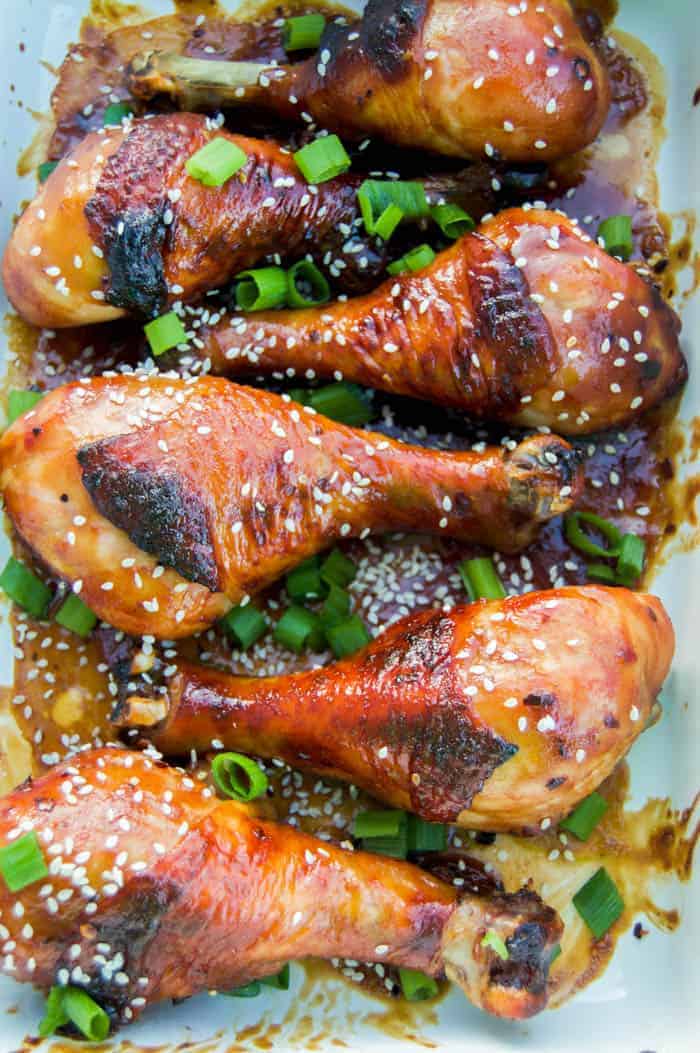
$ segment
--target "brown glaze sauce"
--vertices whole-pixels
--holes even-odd
[[[449,855],[441,865],[447,880],[459,859],[476,859],[513,890],[528,879],[561,912],[566,924],[561,956],[552,968],[552,1004],[558,1004],[602,973],[618,938],[641,916],[667,932],[678,926],[678,913],[656,907],[650,888],[660,879],[688,880],[699,829],[689,812],[674,812],[668,800],[650,800],[636,813],[625,808],[630,775],[623,763],[601,788],[610,808],[589,843],[563,842],[555,830],[528,839],[498,834],[493,840],[453,830]],[[498,207],[534,197],[578,217],[592,234],[605,216],[622,212],[632,215],[636,258],[650,266],[668,299],[683,297],[680,272],[694,267],[693,288],[700,277],[700,266],[691,257],[692,225],[672,244],[672,218],[659,213],[655,166],[664,131],[663,75],[654,57],[639,41],[617,32],[602,44],[614,87],[614,103],[602,138],[582,154],[552,167],[534,193],[505,174]],[[136,5],[95,0],[71,54],[81,56],[63,64],[52,100],[54,118],[40,117],[36,139],[22,156],[17,172],[24,174],[45,158],[58,159],[91,129],[101,126],[105,105],[129,96],[119,69],[135,51],[165,46],[198,57],[284,59],[279,27],[272,24],[282,13],[318,8],[319,4],[251,5],[238,10],[235,24],[215,0],[177,0],[176,14],[143,25],[149,16]],[[108,720],[113,694],[98,638],[83,642],[55,624],[37,623],[15,610],[11,616],[16,640],[15,683],[0,695],[0,792],[6,792],[29,774],[37,774],[81,743],[99,744],[116,738]],[[683,525],[700,541],[694,502],[700,491],[700,480],[676,478],[679,468],[690,465],[700,449],[700,422],[686,441],[674,424],[675,404],[669,404],[624,430],[577,441],[585,461],[586,487],[580,504],[645,537],[649,556],[647,578],[677,543]],[[278,1040],[312,1051],[353,1026],[353,1011],[339,977],[382,999],[364,1019],[391,1036],[433,1049],[423,1030],[437,1021],[435,1003],[412,1005],[402,1000],[390,969],[381,977],[371,966],[307,962],[303,989],[279,1024],[267,1020],[238,1031],[230,1049],[272,1049]],[[362,569],[352,589],[356,606],[374,630],[410,610],[465,599],[455,566],[473,552],[447,540],[405,535],[346,545]],[[7,317],[6,328],[10,349],[7,388],[34,386],[44,391],[76,377],[100,372],[122,361],[139,362],[143,349],[142,330],[130,322],[40,334],[15,317]],[[349,793],[314,776],[269,765],[270,793],[257,810],[330,840],[348,838],[355,813],[373,805],[362,793]],[[560,522],[553,521],[523,555],[496,560],[503,580],[513,591],[586,581],[584,560],[566,543]],[[456,447],[501,435],[450,417],[446,433],[444,411],[377,396],[375,428],[410,440]],[[292,656],[266,638],[245,654],[236,653],[218,631],[180,643],[177,652],[242,673],[282,672],[328,660],[329,655]],[[571,905],[571,897],[598,865],[605,865],[624,894],[626,913],[602,941],[593,940]],[[205,1053],[219,1048],[219,1034],[204,1042],[181,1044],[174,1049]],[[615,14],[615,0],[589,2],[607,25]],[[271,618],[285,601],[283,588],[262,597]],[[494,196],[485,184],[481,194],[475,165],[475,215]],[[269,127],[246,117],[246,132],[267,135]],[[427,159],[406,156],[405,172],[415,172]],[[124,1053],[137,1049],[126,1039],[109,1048]],[[206,757],[191,763],[206,778]],[[75,1045],[57,1043],[53,1050],[66,1053]]]

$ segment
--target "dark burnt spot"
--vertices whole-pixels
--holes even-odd
[[[584,82],[589,79],[591,71],[589,62],[585,59],[579,56],[574,59],[573,64],[573,68],[574,74],[579,81]]]
[[[611,729],[615,729],[620,727],[619,722],[617,718],[612,714],[606,713],[603,718],[603,722],[605,727]]]
[[[549,779],[546,783],[546,787],[548,790],[552,790],[556,789],[565,783],[566,783],[567,779],[565,776],[560,776]]]
[[[475,843],[486,846],[494,844],[496,840],[496,834],[488,831],[477,831],[474,836]]]
[[[157,558],[162,565],[173,568],[187,579],[217,592],[219,579],[207,509],[199,495],[177,474],[160,471],[151,465],[136,466],[123,456],[120,444],[125,437],[118,436],[88,445],[78,451],[78,460],[82,470],[82,480],[99,513],[125,532],[138,547]]]
[[[407,55],[414,41],[419,35],[427,9],[427,0],[369,0],[364,12],[360,27],[360,37],[357,44],[385,79],[397,78],[408,70]]]
[[[545,707],[556,705],[557,701],[556,696],[547,692],[540,692],[538,693],[531,693],[524,697],[523,702],[524,705],[532,706]]]
[[[644,380],[654,380],[658,377],[662,370],[662,366],[660,361],[652,359],[649,359],[641,364],[640,372]]]
[[[63,493],[60,496],[60,501],[65,503],[69,501],[69,498],[67,494]]]
[[[115,219],[117,224],[106,236],[107,245],[105,253],[110,275],[106,291],[106,300],[112,305],[151,319],[161,314],[167,299],[167,288],[164,275],[163,248],[167,228],[163,222],[164,206],[160,205],[152,211],[128,211]]]
[[[504,891],[502,883],[495,873],[487,871],[481,861],[457,851],[439,852],[411,853],[411,861],[437,878],[449,884],[456,878],[460,878],[463,883],[460,887],[466,892],[489,896],[496,892]]]
[[[527,889],[522,889],[513,897],[495,896],[492,910],[496,911],[500,900],[504,913],[515,914],[520,921],[515,931],[505,942],[510,956],[505,962],[495,955],[489,970],[490,982],[503,987],[524,990],[534,995],[541,995],[545,990],[552,947],[563,929],[555,911],[545,905],[535,893]]]
[[[693,96],[693,106],[697,106],[700,102],[700,85],[695,90]]]
[[[36,438],[40,435],[42,430],[40,426],[36,426],[32,428],[32,433]]]

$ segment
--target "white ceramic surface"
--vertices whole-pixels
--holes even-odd
[[[659,902],[680,907],[683,923],[672,937],[653,931],[642,943],[627,932],[605,974],[561,1010],[548,1012],[527,1023],[517,1025],[491,1019],[471,1007],[456,989],[439,1005],[438,1024],[427,1024],[423,1032],[441,1053],[467,1049],[484,1053],[504,1053],[515,1049],[533,1053],[642,1053],[689,1053],[700,1048],[700,901],[700,877],[691,885],[663,887]],[[59,66],[69,42],[75,39],[89,0],[0,0],[0,243],[4,244],[19,202],[33,193],[33,177],[19,182],[14,174],[18,153],[31,141],[36,126],[30,110],[45,111],[54,79],[40,61]],[[677,807],[688,805],[699,786],[700,703],[695,695],[700,672],[697,619],[700,615],[700,551],[674,557],[652,585],[667,604],[678,633],[678,649],[673,671],[664,693],[665,713],[661,724],[641,738],[630,754],[634,800],[670,795]],[[643,0],[621,0],[617,24],[645,42],[660,58],[668,78],[668,136],[660,161],[661,203],[667,211],[697,209],[700,203],[700,107],[692,108],[692,95],[700,83],[699,0],[666,0],[665,5]],[[297,996],[303,981],[302,969],[293,967],[292,987],[288,995],[267,992],[253,1001],[200,997],[177,1007],[155,1010],[120,1036],[140,1045],[205,1040],[222,1031],[221,1050],[246,1047],[235,1043],[236,1029],[256,1023],[263,1015],[272,1023],[283,1023],[274,1045],[275,1050],[308,1049],[296,1025],[305,1010]],[[330,1050],[333,1031],[352,1051],[416,1050],[415,1044],[396,1040],[364,1023],[365,1015],[382,1009],[377,1003],[337,983],[337,999],[314,1034],[328,1034],[312,1048]],[[40,1018],[43,1000],[29,988],[0,977],[0,1053],[15,1051]],[[700,296],[696,295],[683,311],[684,343],[691,365],[691,380],[683,400],[682,417],[687,421],[700,412]],[[11,668],[6,611],[0,600],[0,682],[11,682]],[[156,15],[171,11],[168,0],[150,0],[147,7]],[[0,316],[8,308],[0,289]],[[0,530],[0,547],[7,547]]]

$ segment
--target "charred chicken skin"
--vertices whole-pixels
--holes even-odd
[[[311,253],[328,260],[338,286],[352,292],[367,289],[384,271],[388,249],[381,239],[367,235],[362,224],[356,192],[364,177],[348,174],[312,187],[307,184],[290,154],[275,143],[233,135],[192,114],[170,114],[90,133],[54,171],[21,217],[8,244],[3,261],[3,281],[9,298],[23,318],[39,326],[62,327],[108,321],[130,312],[153,318],[177,301],[187,302],[226,283],[236,274],[273,254],[292,259]],[[214,138],[225,138],[243,150],[249,160],[224,186],[208,187],[190,176],[184,164],[199,149]],[[469,188],[468,175],[426,179],[426,192],[431,199],[460,201]]]
[[[167,660],[168,678],[150,667],[147,681],[127,677],[119,722],[141,726],[159,751],[171,756],[187,755],[191,749],[210,750],[214,741],[228,748],[286,760],[289,764],[353,783],[392,806],[418,814],[426,820],[461,824],[473,829],[505,831],[554,823],[601,783],[644,728],[669,667],[673,651],[673,629],[661,603],[653,597],[620,589],[584,586],[535,593],[443,611],[424,611],[400,620],[358,654],[323,668],[277,677],[238,677],[207,667]]]
[[[581,434],[624,424],[677,390],[685,381],[688,369],[679,345],[680,320],[655,288],[633,269],[606,253],[565,216],[551,211],[512,209],[503,211],[444,251],[425,269],[390,279],[368,295],[322,307],[223,319],[197,331],[199,349],[181,353],[185,365],[204,358],[216,374],[313,369],[318,377],[337,375],[376,388],[425,399],[479,416],[522,426],[547,426],[563,434]]]
[[[279,116],[299,119],[303,111],[323,127],[350,138],[378,136],[400,146],[416,147],[458,157],[494,156],[521,162],[539,162],[569,155],[591,143],[601,129],[610,104],[610,89],[600,58],[582,36],[568,0],[552,0],[523,8],[504,0],[369,0],[361,20],[350,25],[328,24],[316,53],[306,61],[286,66],[194,60],[171,54],[145,53],[131,62],[130,90],[137,96],[171,95],[187,108],[221,104],[271,109]]]
[[[393,529],[424,529],[516,552],[534,537],[541,523],[571,508],[581,483],[577,454],[561,438],[542,435],[526,439],[513,449],[492,446],[479,453],[430,450],[390,440],[379,434],[342,426],[282,397],[210,377],[184,381],[174,376],[139,373],[76,382],[54,390],[5,432],[0,441],[0,484],[7,511],[22,538],[51,570],[71,583],[92,609],[113,626],[134,634],[152,633],[161,638],[181,637],[206,627],[245,596],[268,585],[293,566],[338,538]]]
[[[527,1018],[546,1005],[548,961],[563,929],[557,914],[530,891],[459,896],[456,889],[409,864],[366,853],[347,851],[287,827],[258,819],[236,803],[217,800],[209,789],[139,753],[106,749],[81,753],[34,782],[29,781],[0,802],[0,845],[33,829],[50,865],[49,877],[13,894],[0,882],[0,922],[14,944],[12,953],[2,957],[2,967],[14,977],[46,989],[55,983],[80,985],[106,1009],[115,1025],[137,1018],[147,1006],[213,989],[225,991],[277,972],[286,961],[308,957],[346,957],[405,966],[456,981],[473,1003],[498,1016]],[[481,940],[493,928],[512,952],[505,963]]]

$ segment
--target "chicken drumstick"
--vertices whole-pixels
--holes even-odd
[[[186,302],[227,283],[232,276],[274,253],[292,259],[309,252],[329,260],[338,287],[355,292],[366,289],[385,271],[386,243],[364,232],[356,192],[364,177],[348,174],[310,188],[289,153],[273,142],[232,135],[194,114],[170,114],[90,133],[54,171],[21,217],[8,244],[3,261],[3,280],[9,299],[24,318],[37,326],[60,327],[106,321],[130,312],[150,317],[160,315],[174,301]],[[215,138],[224,138],[240,148],[249,157],[244,167],[221,187],[207,187],[186,173],[185,163],[200,148]],[[468,174],[425,179],[426,193],[434,200],[466,201],[470,186]]]
[[[277,677],[242,677],[178,661],[150,668],[146,679],[127,677],[118,722],[141,726],[158,750],[170,756],[211,749],[213,743],[267,757],[281,757],[292,765],[357,784],[379,799],[431,821],[455,822],[473,829],[507,831],[557,821],[602,782],[644,728],[671,662],[674,632],[660,600],[627,590],[588,586],[542,592],[440,612],[427,611],[405,617],[356,655],[323,668]]]
[[[510,0],[370,0],[359,23],[328,25],[315,55],[303,62],[283,66],[190,59],[180,55],[145,52],[131,62],[130,88],[136,96],[172,95],[188,108],[250,105],[271,110],[279,117],[299,119],[306,112],[320,125],[348,137],[378,136],[396,144],[461,157],[493,157],[524,162],[550,160],[570,154],[588,145],[600,131],[609,107],[610,91],[605,71],[593,48],[583,39],[568,0],[551,0],[519,6]]]
[[[337,424],[283,397],[209,377],[193,381],[137,373],[78,382],[54,390],[5,432],[0,441],[0,485],[6,508],[22,538],[58,576],[68,580],[100,617],[129,633],[153,633],[162,638],[180,637],[205,628],[245,595],[260,589],[337,538],[393,529],[422,529],[515,551],[532,540],[542,522],[570,508],[581,484],[577,455],[561,438],[545,435],[528,438],[513,449],[490,447],[480,453],[431,451]]]
[[[227,318],[197,331],[198,346],[181,353],[184,365],[205,358],[215,374],[313,370],[318,377],[342,375],[367,386],[422,398],[479,416],[522,426],[548,426],[563,434],[581,434],[621,425],[676,391],[686,381],[687,366],[679,345],[680,320],[654,287],[633,269],[603,251],[569,219],[552,211],[512,209],[501,212],[443,252],[426,269],[387,280],[371,294],[322,307]]]
[[[214,989],[225,991],[277,972],[286,961],[308,957],[346,957],[404,966],[456,981],[475,1004],[498,1016],[527,1017],[546,1006],[548,962],[563,929],[557,914],[530,891],[458,896],[457,890],[411,865],[364,853],[346,851],[288,827],[257,819],[238,804],[216,800],[208,789],[140,753],[106,749],[82,753],[0,801],[0,846],[33,829],[52,869],[48,877],[12,894],[0,880],[0,922],[13,942],[13,952],[0,957],[0,967],[17,979],[48,989],[52,984],[77,984],[94,997],[118,1024],[137,1018],[146,1006]],[[491,928],[511,951],[506,962],[481,942]]]

